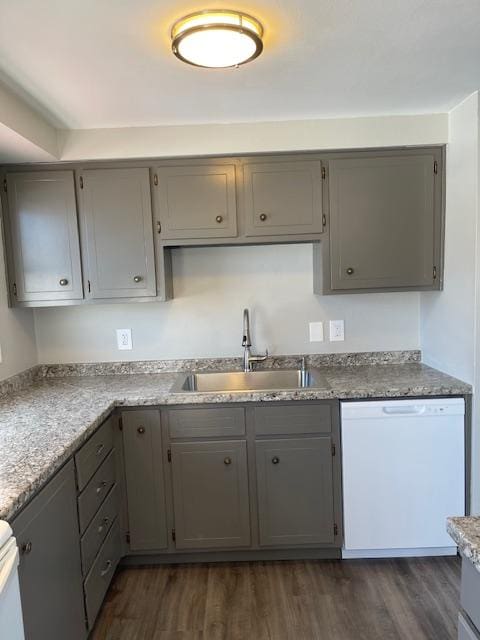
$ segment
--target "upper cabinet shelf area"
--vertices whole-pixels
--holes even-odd
[[[314,292],[326,294],[374,291],[391,291],[440,289],[443,277],[444,177],[444,148],[407,149],[183,160],[70,164],[67,171],[58,165],[3,168],[4,189],[2,197],[10,303],[17,306],[43,306],[165,300],[172,296],[170,248],[175,246],[309,242],[314,244]]]

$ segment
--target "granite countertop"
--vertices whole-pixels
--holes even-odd
[[[476,569],[480,572],[480,516],[469,516],[465,517],[452,517],[447,519],[447,530],[450,535],[458,546],[460,551],[464,557],[470,560]]]
[[[348,362],[341,360],[342,364],[322,366],[320,371],[326,383],[322,388],[275,392],[183,393],[172,393],[171,388],[180,373],[164,371],[157,373],[136,373],[147,368],[133,365],[129,368],[122,364],[122,375],[104,375],[113,370],[109,365],[92,367],[97,375],[84,375],[93,369],[83,365],[40,367],[31,378],[22,374],[18,390],[13,382],[7,381],[5,387],[7,391],[0,399],[0,519],[11,520],[17,512],[94,431],[116,406],[167,405],[232,402],[268,402],[286,400],[353,399],[462,395],[472,393],[469,385],[408,358],[406,362],[383,364],[366,364],[347,366]],[[224,366],[238,369],[237,361],[230,360]],[[189,370],[184,363],[176,369]],[[280,367],[280,360],[273,361],[273,366]],[[193,368],[207,368],[195,362]],[[293,366],[287,361],[282,361],[285,366]],[[388,357],[380,362],[392,362]]]

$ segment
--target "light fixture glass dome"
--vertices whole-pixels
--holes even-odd
[[[172,29],[172,50],[179,59],[192,65],[211,68],[223,68],[234,67],[254,59],[262,52],[263,46],[262,40],[263,32],[262,24],[253,17],[243,13],[229,10],[207,10],[201,12],[188,15],[176,22]]]

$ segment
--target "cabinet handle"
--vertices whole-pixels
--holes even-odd
[[[97,530],[98,534],[101,534],[103,531],[105,527],[107,527],[110,521],[108,517],[105,517],[102,521]]]
[[[20,553],[23,555],[28,555],[32,550],[32,542],[30,541],[27,542],[22,544],[20,549]]]
[[[275,456],[272,459],[272,464],[276,465],[277,464],[280,462],[279,457]]]
[[[60,286],[67,286],[68,284],[68,279],[64,278],[60,279],[59,282]]]
[[[351,267],[347,268],[346,271],[347,275],[353,275],[354,273],[354,269]]]
[[[101,455],[102,451],[104,450],[104,446],[106,446],[102,443],[97,446],[96,453],[97,456]]]
[[[267,217],[268,216],[264,213],[263,213],[259,215],[259,219],[263,222],[266,221]]]
[[[221,215],[217,215],[216,218],[216,222],[218,223],[222,223],[223,221],[223,216]]]
[[[106,575],[110,570],[113,564],[111,560],[108,560],[105,565],[104,569],[100,572],[100,576],[102,577]]]
[[[141,426],[140,425],[137,429],[137,432],[142,435],[145,433],[145,427]]]
[[[99,494],[104,490],[108,483],[105,481],[103,481],[97,486],[96,493]]]
[[[133,277],[134,282],[137,283],[141,282],[142,280],[142,276],[138,275],[137,275]]]
[[[228,466],[229,465],[231,465],[232,461],[230,457],[226,457],[224,460],[224,464]]]

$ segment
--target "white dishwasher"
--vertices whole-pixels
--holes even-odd
[[[446,531],[446,517],[465,514],[465,453],[464,400],[460,398],[436,399],[413,399],[409,400],[341,402],[342,465],[343,483],[344,539],[343,558],[356,558],[437,555],[454,555],[457,551]]]
[[[15,538],[12,535],[12,531],[10,527],[6,522],[0,521],[0,637],[4,640],[24,640],[24,633],[17,567],[18,567],[19,557]]]

